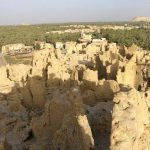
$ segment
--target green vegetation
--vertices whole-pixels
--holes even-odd
[[[51,33],[51,31],[56,31],[68,29],[68,27],[63,27],[68,25],[70,24],[40,24],[42,25],[38,25],[18,26],[0,26],[0,51],[2,46],[2,45],[18,43],[23,43],[26,45],[33,45],[35,41],[36,40],[49,42],[53,43],[57,41],[63,42],[70,41],[77,41],[81,34],[77,33],[73,33],[55,34]],[[87,29],[89,24],[90,25],[94,25],[98,26],[107,25],[123,25],[126,23],[128,26],[137,25],[141,27],[140,29],[124,30],[111,30],[105,29],[107,30],[101,30],[101,33],[93,33],[93,37],[95,38],[99,38],[103,37],[108,38],[109,42],[113,42],[117,43],[121,45],[131,46],[134,43],[143,48],[146,49],[150,50],[150,29],[146,29],[142,28],[143,24],[135,23],[122,22],[118,22],[116,23],[74,23],[76,24],[80,24],[85,25]],[[69,27],[69,29],[74,29],[74,27]]]
[[[140,29],[124,30],[101,30],[101,33],[94,33],[93,36],[95,38],[102,38],[102,37],[106,38],[110,42],[114,42],[120,45],[126,45],[128,47],[132,45],[133,43],[141,47],[146,50],[150,50],[150,29],[148,29],[140,28]]]
[[[66,33],[62,34],[52,34],[46,35],[44,41],[49,42],[47,43],[61,42],[74,41],[78,41],[78,40],[80,37],[80,33]]]
[[[19,43],[23,43],[27,45],[33,45],[35,41],[36,40],[43,41],[47,40],[48,41],[53,41],[53,42],[57,40],[63,41],[70,40],[76,40],[78,35],[76,34],[65,34],[60,36],[56,34],[56,35],[50,33],[48,34],[47,32],[59,30],[64,30],[68,28],[64,27],[61,27],[65,25],[61,24],[63,25],[52,24],[48,25],[50,24],[47,24],[43,25],[38,25],[20,26],[0,26],[0,50],[2,46],[3,45]]]

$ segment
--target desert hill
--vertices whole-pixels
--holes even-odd
[[[139,16],[132,19],[133,22],[150,22],[150,18],[142,16],[141,17]]]

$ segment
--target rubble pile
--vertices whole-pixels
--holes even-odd
[[[114,150],[124,150],[128,148],[134,150],[148,150],[150,146],[150,72],[150,52],[145,51],[134,45],[130,48],[122,47],[118,46],[114,43],[109,43],[105,39],[101,40],[93,40],[94,42],[85,44],[81,43],[65,43],[65,55],[61,50],[58,45],[56,49],[54,47],[34,52],[32,63],[31,65],[13,65],[0,68],[0,149],[5,150],[93,150],[105,150],[109,149]]]

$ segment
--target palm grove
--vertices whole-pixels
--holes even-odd
[[[73,33],[55,34],[50,32],[50,31],[61,30],[65,30],[66,28],[59,25],[50,25],[46,24],[48,25],[40,25],[20,26],[1,26],[0,29],[0,47],[2,47],[2,45],[18,43],[23,43],[27,45],[34,45],[35,40],[44,41],[53,43],[57,41],[63,42],[70,41],[77,41],[80,36],[80,34],[78,33]],[[99,32],[100,33],[96,32],[92,33],[93,34],[93,38],[105,38],[110,42],[114,42],[120,45],[124,45],[128,47],[132,45],[133,43],[141,47],[146,50],[150,50],[150,29],[140,28],[141,29],[123,30],[116,30],[104,29]],[[45,34],[47,33],[48,30],[49,32],[49,34]]]

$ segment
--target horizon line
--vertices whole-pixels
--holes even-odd
[[[97,23],[132,23],[132,19],[131,21],[127,20],[122,21],[124,20],[118,21],[120,20],[116,20],[114,21],[71,21],[57,22],[48,22],[34,23],[21,23],[7,24],[0,24],[0,26],[23,26],[38,25],[50,24],[54,25],[57,24],[55,25],[64,24],[86,24],[90,23],[88,24]]]

